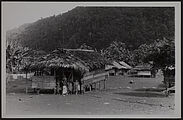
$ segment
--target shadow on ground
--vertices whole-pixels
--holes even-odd
[[[142,97],[164,97],[166,96],[162,93],[158,93],[148,92],[124,92],[126,93],[122,92],[118,93],[120,92],[116,93],[113,94],[123,95],[129,96]]]
[[[160,88],[139,88],[141,89],[136,89],[133,91],[144,91],[157,92],[161,92],[166,89]]]

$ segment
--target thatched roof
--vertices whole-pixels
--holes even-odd
[[[101,55],[100,53],[93,51],[95,52],[80,51],[76,51],[72,52],[69,52],[79,59],[85,62],[86,64],[86,66],[88,66],[90,70],[91,71],[96,69],[105,68],[105,64],[109,63],[109,61],[102,56]]]
[[[32,64],[31,62],[30,69],[36,69],[49,68],[53,68],[64,67],[78,69],[86,71],[91,71],[97,69],[104,68],[105,65],[108,61],[102,57],[99,53],[95,52],[87,51],[69,51],[61,49],[57,49],[48,54],[44,54],[37,56],[37,57]]]
[[[23,56],[23,58],[21,62],[21,68],[19,69],[22,69],[24,71],[30,69],[28,70],[33,69],[37,69],[30,66],[33,66],[36,62],[41,60],[40,57],[41,56],[46,55],[46,52],[42,51],[30,50],[28,50],[26,51],[22,54]]]
[[[42,68],[51,68],[66,67],[70,67],[74,68],[83,69],[87,71],[89,69],[85,67],[81,61],[76,59],[76,58],[71,55],[70,55],[64,51],[58,50],[56,50],[52,52],[51,53],[40,56],[39,57],[38,59],[33,62],[35,63],[32,63],[30,67],[33,68],[41,69]]]

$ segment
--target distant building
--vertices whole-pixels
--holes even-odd
[[[151,77],[152,75],[152,66],[148,64],[143,64],[145,65],[139,65],[132,69],[134,70],[131,71],[131,75],[133,76],[140,77]]]
[[[132,67],[123,61],[118,62],[121,63],[119,64],[125,67],[126,68],[122,69],[122,75],[127,75],[128,71],[132,69]]]
[[[115,73],[116,69],[115,71],[116,68],[112,65],[106,65],[105,67],[105,71],[107,71],[109,76],[113,76],[116,75],[116,71]]]
[[[122,61],[120,62],[112,61],[114,62],[110,65],[106,65],[105,68],[105,70],[109,72],[107,73],[112,76],[117,75],[124,75],[128,73],[126,72],[132,68],[131,66],[130,66],[126,63]]]
[[[127,68],[125,69],[132,69],[132,67],[123,61],[118,62],[125,67]]]

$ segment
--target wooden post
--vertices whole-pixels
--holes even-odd
[[[83,93],[85,93],[85,86],[83,84]]]
[[[71,93],[73,94],[74,93],[74,89],[73,76],[73,70],[75,69],[72,69],[72,74],[71,72],[72,76],[71,79],[72,85],[72,89]]]
[[[80,82],[79,82],[79,88],[80,88],[79,92],[81,95],[82,91],[81,93],[81,87],[82,83]]]
[[[57,89],[57,81],[55,69],[54,67],[54,72],[55,84],[56,85],[54,89],[54,94],[56,94],[58,90]]]
[[[39,96],[40,90],[40,89],[37,89],[37,93]]]
[[[96,87],[98,91],[98,82],[96,82]]]
[[[28,93],[28,89],[27,82],[28,84],[27,79],[27,69],[26,71],[26,94]]]
[[[89,88],[91,92],[91,85],[89,85]]]
[[[100,89],[101,86],[100,85],[100,80],[99,83],[99,91]]]
[[[104,79],[104,89],[106,89],[106,79]]]
[[[96,82],[94,83],[95,85],[95,90],[97,90]]]

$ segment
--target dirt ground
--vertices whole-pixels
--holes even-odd
[[[32,94],[26,94],[23,87],[23,83],[19,84],[13,83],[8,83],[7,89],[6,104],[6,115],[12,115],[10,116],[17,115],[70,115],[68,116],[77,115],[145,115],[160,115],[169,114],[169,115],[174,113],[174,93],[170,94],[167,98],[164,93],[160,92],[164,89],[162,82],[162,77],[154,78],[141,78],[118,76],[111,76],[107,81],[107,89],[105,90],[90,91],[82,95],[68,95],[66,96],[50,94],[38,94],[40,95]],[[128,83],[133,79],[133,84]],[[17,91],[18,87],[23,89]]]

